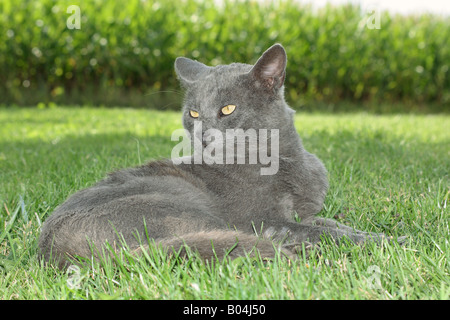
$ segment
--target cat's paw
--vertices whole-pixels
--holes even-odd
[[[315,247],[317,250],[318,246],[307,241],[300,243],[294,243],[284,244],[281,248],[282,252],[286,254],[285,252],[289,252],[291,256],[288,258],[293,259],[297,259],[299,256],[304,254],[307,259]]]
[[[393,244],[391,243],[396,243],[402,246],[407,244],[409,240],[409,237],[407,236],[402,236],[396,237],[390,236],[386,238],[388,242],[388,243]]]

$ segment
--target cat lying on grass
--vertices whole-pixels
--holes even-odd
[[[183,125],[193,141],[194,155],[151,162],[143,166],[117,171],[91,187],[76,193],[56,209],[43,225],[39,241],[40,256],[47,261],[52,260],[61,268],[67,267],[72,256],[92,257],[91,244],[100,249],[107,242],[115,247],[124,241],[132,249],[139,248],[140,240],[150,238],[163,247],[178,250],[186,245],[206,259],[241,256],[257,249],[263,258],[273,258],[277,250],[290,257],[295,257],[302,243],[318,243],[325,234],[338,241],[344,237],[358,243],[370,240],[380,241],[384,235],[359,231],[329,219],[315,217],[322,207],[328,186],[326,170],[319,159],[305,150],[294,126],[293,111],[284,100],[284,83],[287,58],[284,48],[278,43],[267,50],[254,65],[236,63],[211,67],[186,58],[176,58],[175,69],[182,86],[186,90],[183,108]],[[271,163],[260,161],[265,156]],[[300,223],[293,218],[296,213]],[[222,147],[227,144],[225,155]],[[229,131],[234,129],[230,139]],[[222,132],[226,138],[220,138]]]

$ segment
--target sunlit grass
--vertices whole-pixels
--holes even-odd
[[[210,265],[202,264],[195,256],[187,260],[170,259],[156,248],[137,260],[124,251],[114,265],[106,262],[79,269],[79,287],[71,288],[67,281],[74,275],[41,266],[36,258],[36,245],[40,226],[53,209],[75,191],[93,184],[111,171],[140,164],[152,159],[169,157],[174,143],[169,139],[173,130],[181,127],[181,113],[125,109],[55,108],[51,109],[4,109],[0,110],[0,262],[0,297],[4,299],[129,299],[435,299],[450,298],[448,205],[449,191],[449,132],[450,118],[446,116],[404,115],[377,116],[360,113],[337,115],[299,113],[296,117],[296,125],[306,148],[320,157],[329,171],[330,189],[321,215],[335,218],[358,229],[407,236],[409,241],[404,247],[396,244],[369,245],[362,247],[344,243],[339,246],[327,243],[309,257],[302,257],[293,262],[278,260],[268,262],[247,258]]]

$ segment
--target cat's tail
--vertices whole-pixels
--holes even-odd
[[[203,260],[215,261],[216,259],[221,260],[227,257],[233,259],[244,255],[255,256],[259,255],[262,259],[272,259],[278,255],[291,259],[298,257],[297,252],[299,251],[297,246],[283,246],[277,245],[271,241],[259,238],[257,236],[236,231],[226,230],[216,230],[214,231],[205,231],[190,233],[177,237],[164,238],[155,240],[154,244],[163,248],[169,255],[187,257],[189,252],[193,252],[198,253]],[[79,257],[91,257],[97,260],[109,257],[114,259],[116,250],[120,250],[120,246],[113,246],[105,251],[94,246],[90,247],[86,243],[82,246],[78,246],[76,251],[62,247],[48,246],[52,249],[48,249],[40,243],[41,249],[38,256],[46,262],[49,262],[61,269],[65,269],[73,264],[83,264],[83,262],[78,260]],[[149,244],[145,244],[132,249],[132,255],[138,256],[142,255],[142,250],[149,250]],[[114,252],[110,252],[111,248]]]
[[[168,250],[168,254],[175,254],[181,256],[186,256],[188,251],[197,252],[202,259],[212,261],[216,259],[222,260],[227,257],[233,259],[245,255],[254,256],[258,255],[264,259],[273,259],[278,254],[289,259],[293,259],[298,256],[296,248],[292,247],[291,248],[278,246],[271,241],[259,238],[257,236],[236,231],[226,230],[216,230],[212,231],[205,231],[186,234],[179,237],[166,238],[156,241],[156,244]]]

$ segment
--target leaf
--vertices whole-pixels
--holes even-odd
[[[28,223],[28,217],[27,210],[26,210],[24,201],[22,196],[20,194],[19,198],[19,202],[21,209],[22,216],[24,220],[25,224]]]
[[[19,205],[13,213],[9,221],[9,222],[6,223],[6,225],[5,229],[0,236],[0,243],[2,242],[9,232],[11,228],[14,223],[20,208],[21,208]],[[7,211],[8,213],[8,210],[5,203],[5,208]]]

